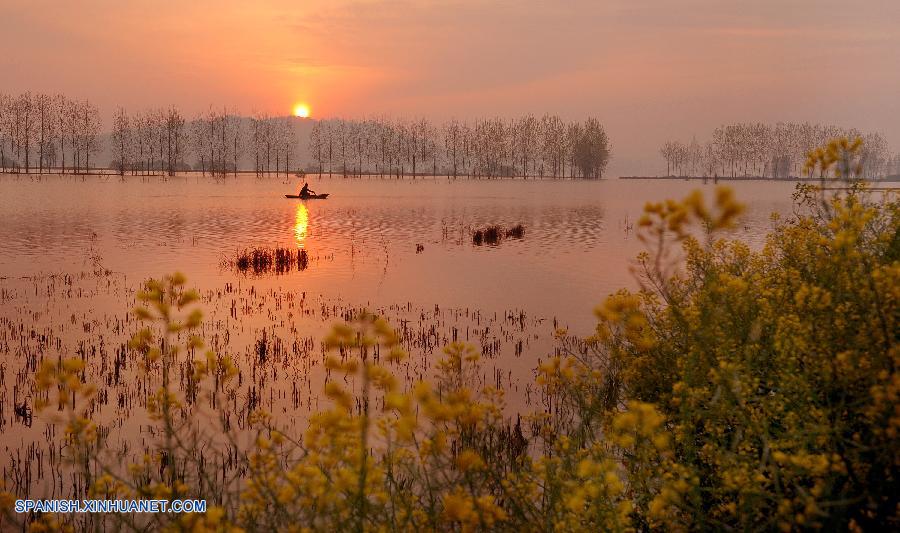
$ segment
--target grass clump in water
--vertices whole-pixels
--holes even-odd
[[[511,238],[520,239],[524,238],[525,233],[525,229],[522,224],[518,224],[506,230],[505,235],[506,238]]]
[[[248,249],[238,253],[236,258],[231,263],[236,270],[244,274],[262,275],[270,273],[284,274],[294,270],[304,270],[308,268],[309,259],[306,250],[295,250],[279,247],[277,248],[258,248]]]
[[[525,229],[522,224],[518,224],[508,229],[498,225],[491,225],[474,230],[472,234],[472,243],[477,246],[485,245],[496,246],[505,238],[511,238],[520,239],[524,237]]]

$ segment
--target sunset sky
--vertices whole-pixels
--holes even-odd
[[[217,1],[82,0],[78,1],[4,0],[0,4],[0,91],[11,93],[27,90],[64,93],[98,102],[107,121],[118,104],[133,109],[176,104],[189,116],[212,105],[289,115],[297,102],[308,102],[313,117],[383,115],[469,118],[479,116],[556,113],[568,119],[596,116],[605,124],[614,145],[613,172],[637,172],[658,167],[657,146],[669,137],[704,139],[713,127],[727,121],[819,121],[883,132],[894,151],[900,150],[900,3],[896,0],[843,1],[819,0],[759,0],[752,2],[706,0],[507,2],[447,1]]]

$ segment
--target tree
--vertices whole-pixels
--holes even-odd
[[[324,167],[324,148],[322,126],[322,122],[319,121],[314,124],[309,136],[309,150],[313,158],[317,165],[319,175],[322,175]]]
[[[191,122],[189,126],[190,143],[193,151],[196,155],[197,161],[203,176],[205,176],[209,167],[210,162],[208,158],[209,147],[211,140],[207,134],[208,130],[206,119],[202,114],[195,117]]]
[[[528,178],[529,163],[533,160],[538,138],[538,122],[533,115],[529,114],[519,119],[516,123],[514,128],[515,140],[515,145],[521,166],[521,174],[523,178]]]
[[[462,134],[462,129],[460,124],[455,118],[443,125],[443,132],[445,152],[447,155],[447,159],[454,178],[458,176],[461,157],[461,150],[463,141]]]
[[[61,145],[62,145],[61,151],[64,159],[65,153],[65,144],[68,143],[70,150],[71,158],[71,172],[76,173],[79,169],[79,164],[78,149],[80,145],[78,141],[79,127],[79,116],[77,103],[73,101],[63,98],[60,103],[62,112],[61,113],[63,122],[62,126],[63,134]]]
[[[581,137],[582,131],[581,124],[574,122],[567,125],[565,138],[564,149],[565,156],[564,159],[568,164],[570,177],[575,178],[576,164],[575,159],[576,147]],[[563,175],[565,175],[565,169],[563,169]]]
[[[276,161],[279,159],[284,162],[283,170],[286,176],[290,171],[290,163],[291,157],[295,150],[296,142],[296,137],[292,117],[283,117],[276,120],[276,124],[274,125],[274,129],[276,136]],[[276,175],[278,171],[278,165],[276,162]]]
[[[245,134],[242,122],[236,113],[232,113],[229,118],[231,124],[229,129],[230,133],[230,140],[231,158],[233,162],[234,175],[237,176],[238,168],[238,162],[245,149]]]
[[[133,133],[130,119],[124,108],[119,107],[116,112],[113,121],[112,141],[115,152],[115,157],[114,164],[120,175],[124,176],[127,169],[131,168]]]
[[[170,107],[165,116],[166,166],[169,176],[174,176],[183,160],[183,152],[186,146],[185,137],[185,121],[176,107]]]
[[[542,151],[541,176],[543,177],[545,164],[550,168],[551,174],[554,178],[558,177],[562,171],[565,157],[565,143],[566,127],[562,120],[557,115],[545,115],[541,121]]]
[[[671,141],[666,141],[660,149],[660,153],[663,157],[665,159],[667,167],[666,176],[672,176],[672,166],[675,159],[675,143]]]
[[[80,125],[81,149],[84,156],[84,168],[88,173],[91,169],[91,156],[99,152],[100,148],[100,134],[101,124],[99,116],[99,111],[96,106],[85,100],[79,105],[80,117]]]
[[[576,142],[574,150],[574,162],[583,178],[601,178],[609,160],[610,152],[608,138],[603,127],[596,118],[588,118],[585,123]]]
[[[136,147],[136,151],[135,155],[138,161],[135,167],[143,174],[149,174],[150,168],[148,163],[147,154],[151,153],[150,135],[151,129],[150,118],[148,113],[142,113],[136,115],[134,119],[134,139]]]
[[[35,140],[35,117],[34,98],[30,92],[25,92],[19,96],[16,102],[14,110],[15,118],[15,130],[17,137],[16,141],[17,149],[17,157],[21,159],[24,153],[24,167],[25,173],[30,173],[31,161],[30,159],[32,146]]]
[[[12,143],[11,108],[12,104],[11,99],[8,95],[0,93],[0,172],[6,172],[9,163],[6,156],[6,149],[7,145]]]
[[[38,153],[38,165],[39,173],[43,173],[45,169],[50,167],[50,163],[49,158],[53,152],[53,140],[56,134],[56,128],[55,111],[52,97],[41,93],[34,96],[35,118],[37,122],[36,131],[36,137]]]

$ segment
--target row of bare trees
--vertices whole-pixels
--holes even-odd
[[[314,124],[309,141],[315,171],[348,175],[374,174],[403,176],[438,175],[481,177],[570,177],[601,178],[611,155],[609,141],[601,123],[592,117],[582,122],[565,122],[557,116],[547,115],[541,118],[528,115],[515,119],[481,119],[470,122],[452,120],[436,125],[426,119],[323,120]],[[256,174],[287,173],[297,167],[295,118],[257,114],[247,119],[232,111],[212,108],[188,121],[175,106],[132,112],[120,107],[115,111],[108,143],[112,156],[110,166],[120,174],[174,173],[192,169],[215,175],[237,172],[241,161],[249,159]],[[15,172],[87,172],[96,166],[96,156],[100,152],[101,126],[98,108],[90,102],[27,92],[14,97],[0,94],[0,170]]]
[[[172,108],[152,110],[132,115],[122,108],[117,110],[114,120],[111,140],[114,154],[113,167],[123,176],[127,170],[134,174],[146,174],[163,171],[171,175],[184,170],[199,170],[205,175],[225,176],[228,172],[236,174],[246,151],[250,151],[256,175],[273,172],[287,174],[291,168],[291,160],[297,143],[291,117],[272,117],[260,114],[247,120],[226,108],[221,109],[212,108],[187,123],[178,109]],[[185,161],[190,154],[195,161],[193,167]]]
[[[854,129],[844,129],[836,126],[804,123],[778,123],[774,126],[760,123],[739,123],[716,128],[710,140],[702,144],[693,139],[689,144],[678,141],[667,141],[659,150],[666,163],[666,173],[670,176],[704,176],[757,177],[785,178],[800,176],[808,152],[838,137],[862,138],[864,142],[862,155],[863,175],[868,178],[877,178],[900,170],[895,168],[900,159],[891,156],[886,140],[879,133],[864,133]]]
[[[164,171],[171,175],[188,167],[183,163],[187,144],[185,119],[176,108],[148,110],[141,113],[129,114],[125,109],[120,107],[116,111],[113,121],[111,140],[113,155],[112,167],[122,175],[129,171],[133,174],[147,174]]]
[[[457,177],[571,177],[600,178],[610,158],[610,147],[607,134],[598,119],[590,118],[583,122],[564,122],[557,116],[547,115],[539,119],[530,114],[516,119],[480,119],[470,123],[454,120],[435,125],[426,119],[410,120],[394,120],[379,118],[360,120],[333,119],[320,121],[314,125],[309,142],[311,157],[314,162],[312,169],[322,174],[399,176],[442,175]]]
[[[65,96],[26,92],[15,96],[0,94],[0,172],[29,172],[36,170],[41,173],[55,169],[64,172],[87,173],[92,167],[92,159],[99,151],[100,122],[98,108],[88,101],[73,100]]]
[[[248,141],[253,152],[253,162],[256,175],[269,174],[274,170],[276,175],[283,172],[285,175],[291,171],[291,158],[294,153],[297,142],[294,125],[294,117],[272,117],[266,114],[255,114],[250,120]],[[295,159],[294,166],[299,163]]]

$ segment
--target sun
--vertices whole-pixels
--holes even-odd
[[[294,106],[293,113],[295,117],[306,118],[310,117],[310,109],[308,105],[303,103],[299,103]]]

